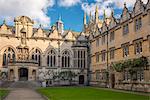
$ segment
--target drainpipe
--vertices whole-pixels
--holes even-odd
[[[58,40],[58,68],[62,67],[61,66],[60,63],[61,65],[60,60],[60,40]]]
[[[87,46],[87,86],[91,85],[90,84],[90,72],[91,62],[91,58],[90,55],[91,57],[90,52],[90,41],[88,41]]]
[[[109,79],[110,75],[109,68],[109,55],[108,57],[109,51],[109,47],[108,36],[109,32],[108,31],[108,26],[107,29],[106,33],[107,39],[107,51],[106,49],[107,57],[107,63],[106,61],[107,65],[107,75],[108,73],[107,78],[107,86],[109,86]]]

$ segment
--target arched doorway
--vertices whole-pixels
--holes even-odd
[[[115,75],[113,74],[111,74],[111,88],[114,88],[115,86]]]
[[[26,68],[20,68],[19,71],[19,80],[22,81],[27,81],[28,79],[28,69]]]
[[[84,83],[84,75],[80,75],[79,78],[79,84],[83,85]]]

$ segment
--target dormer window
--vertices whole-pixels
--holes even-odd
[[[110,33],[110,42],[114,41],[115,37],[115,35],[114,31]]]
[[[100,46],[99,45],[99,38],[97,38],[96,41],[96,47]]]
[[[130,25],[126,24],[124,25],[123,26],[123,35],[125,35],[129,33],[129,26]]]
[[[105,44],[105,35],[103,35],[102,38],[102,45]]]

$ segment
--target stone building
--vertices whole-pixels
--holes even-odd
[[[47,81],[49,85],[56,85],[60,84],[65,85],[70,83],[70,81],[74,84],[87,84],[87,39],[84,33],[80,33],[69,30],[64,30],[63,25],[64,27],[63,21],[62,23],[61,18],[49,29],[43,29],[41,25],[37,28],[34,28],[34,21],[28,17],[26,16],[19,16],[14,19],[14,26],[11,26],[7,25],[5,21],[3,23],[0,27],[0,79],[4,80],[15,81],[23,80],[24,82],[25,80],[32,81],[36,80],[43,81]],[[69,76],[71,75],[72,77]]]
[[[125,2],[124,7],[120,18],[118,19],[114,17],[114,13],[113,10],[110,17],[106,17],[104,12],[104,16],[103,20],[100,20],[98,16],[98,7],[96,7],[95,14],[95,18],[91,17],[91,14],[90,16],[88,24],[87,22],[86,15],[85,13],[84,20],[84,34],[89,35],[88,40],[89,40],[90,56],[91,60],[90,65],[90,74],[89,72],[90,78],[90,85],[94,85],[104,87],[116,88],[121,89],[131,90],[131,86],[133,91],[139,91],[146,91],[144,92],[150,91],[150,74],[149,76],[150,71],[149,69],[150,63],[148,64],[147,68],[140,69],[135,72],[135,77],[137,78],[133,81],[132,81],[130,73],[127,66],[126,65],[127,69],[120,73],[115,70],[113,66],[116,63],[131,60],[145,56],[148,60],[150,62],[150,0],[148,0],[147,4],[143,4],[142,0],[136,0],[136,4],[135,2],[132,12],[126,7],[126,3]]]
[[[41,25],[37,28],[33,28],[35,22],[26,16],[20,16],[15,18],[14,21],[15,25],[11,26],[7,25],[5,21],[3,23],[0,27],[0,79],[4,80],[15,81],[23,80],[34,81],[36,80],[41,81],[47,81],[49,85],[61,85],[74,84],[93,85],[102,87],[106,87],[129,90],[139,91],[150,92],[150,69],[149,71],[150,63],[150,0],[145,4],[140,0],[136,0],[132,12],[127,8],[125,3],[120,19],[114,18],[114,13],[112,10],[111,16],[107,17],[104,12],[103,20],[99,19],[98,5],[95,10],[95,16],[89,15],[89,19],[88,22],[86,13],[83,20],[84,24],[84,31],[80,33],[69,30],[64,30],[64,25],[60,18],[50,29],[43,29]],[[146,68],[141,66],[134,73],[135,80],[133,81],[128,65],[122,72],[118,72],[114,67],[115,64],[123,62],[131,61],[145,56],[148,61]]]

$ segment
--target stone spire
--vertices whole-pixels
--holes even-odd
[[[114,17],[114,10],[112,9],[111,13],[111,17]]]
[[[106,18],[106,13],[104,9],[103,19],[105,22]]]
[[[39,28],[42,28],[42,24],[41,25],[40,23]]]
[[[58,32],[62,34],[64,31],[64,25],[62,21],[61,16],[59,16],[59,18],[57,22],[56,21],[56,25]]]
[[[4,18],[3,23],[4,24],[6,25],[6,20]]]
[[[85,26],[87,23],[86,19],[87,21],[86,14],[85,12],[84,14],[84,18],[83,21]]]
[[[58,21],[58,22],[63,23],[62,20],[62,18],[60,14]]]
[[[98,6],[96,4],[95,15],[95,23],[98,23],[99,19],[99,17]]]
[[[128,10],[127,5],[126,7],[126,2],[124,2],[124,5],[123,12],[127,12]]]
[[[92,14],[90,10],[90,12],[89,18],[90,24],[92,21]]]

